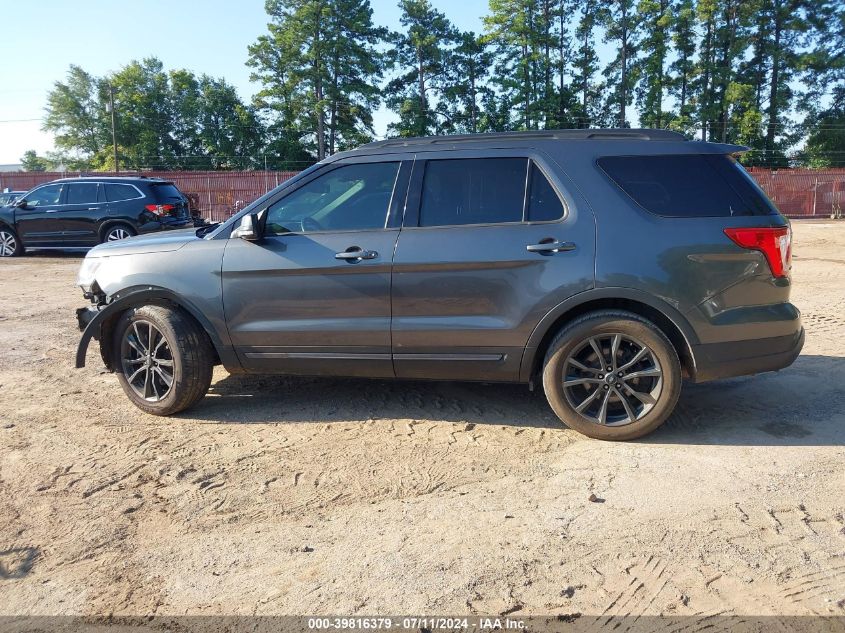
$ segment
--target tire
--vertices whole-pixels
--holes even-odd
[[[675,409],[682,383],[680,360],[672,344],[662,331],[650,321],[634,313],[614,310],[603,310],[585,314],[565,326],[552,341],[545,357],[543,371],[543,386],[549,404],[561,420],[569,427],[591,438],[618,441],[640,438],[658,428]],[[598,369],[598,351],[603,355],[604,367]],[[615,344],[617,353],[611,355]]]
[[[136,232],[129,225],[120,223],[121,224],[113,224],[108,226],[103,232],[101,242],[102,243],[121,240],[136,235]]]
[[[210,385],[214,363],[213,348],[205,331],[192,319],[180,310],[161,306],[145,306],[125,312],[115,327],[113,343],[113,365],[123,390],[135,406],[151,415],[166,416],[186,410],[204,397]],[[147,362],[146,348],[154,348],[151,361]]]
[[[23,254],[23,246],[15,231],[5,226],[0,226],[0,257],[8,257],[19,256]]]

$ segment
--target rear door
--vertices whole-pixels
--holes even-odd
[[[95,182],[73,182],[66,185],[65,203],[56,216],[62,221],[63,241],[66,246],[89,246],[99,243],[99,236],[98,232],[101,221],[108,216],[108,208],[100,191],[101,185]]]
[[[232,237],[227,244],[223,261],[223,299],[230,336],[244,367],[255,372],[393,377],[390,337],[390,296],[391,262],[399,229],[398,211],[404,203],[411,164],[392,157],[388,160],[374,158],[330,164],[281,194],[260,211],[265,227],[265,237],[256,243]]]
[[[534,328],[546,313],[566,298],[593,286],[595,228],[592,214],[583,202],[577,203],[553,162],[538,151],[455,152],[429,155],[418,154],[413,173],[405,217],[394,260],[392,303],[392,341],[396,376],[478,380],[517,380],[524,349]]]
[[[44,185],[32,190],[24,196],[25,206],[15,208],[15,215],[16,229],[23,243],[28,246],[62,246],[64,242],[63,227],[59,213],[62,207],[65,186],[62,182]]]

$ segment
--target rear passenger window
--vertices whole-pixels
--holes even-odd
[[[724,217],[776,213],[774,208],[742,172],[742,168],[731,158],[725,155],[664,155],[660,156],[620,156],[599,158],[598,164],[617,185],[643,208],[658,215],[670,217]]]
[[[527,214],[527,221],[553,221],[562,218],[564,211],[563,204],[555,191],[545,176],[536,165],[532,164],[529,185],[529,196]]]
[[[109,202],[113,202],[132,199],[142,197],[138,190],[129,185],[117,184],[106,184],[106,197]]]
[[[490,158],[486,159],[461,159],[431,160],[427,162],[423,182],[419,226],[442,226],[522,222],[528,162],[527,158]]]
[[[66,200],[66,204],[76,204],[97,203],[98,184],[94,183],[72,183],[68,185],[68,190]]]

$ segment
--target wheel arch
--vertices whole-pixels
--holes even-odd
[[[84,331],[78,346],[76,357],[76,368],[85,367],[87,349],[92,339],[97,339],[100,343],[100,354],[107,368],[113,372],[111,347],[114,328],[121,315],[128,310],[148,305],[158,305],[178,309],[193,319],[208,336],[215,353],[215,364],[222,364],[231,372],[239,372],[240,364],[232,348],[223,341],[210,321],[202,312],[182,297],[165,288],[144,286],[140,288],[129,289],[122,291],[89,322]]]
[[[692,348],[698,341],[698,337],[683,315],[671,305],[646,293],[628,288],[603,288],[581,293],[562,302],[543,317],[533,331],[523,354],[520,370],[520,381],[532,383],[541,370],[547,349],[556,335],[565,324],[586,313],[604,309],[626,310],[651,320],[669,339],[678,354],[684,376],[694,378],[696,371],[696,363]]]

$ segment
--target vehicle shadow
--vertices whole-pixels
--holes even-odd
[[[206,399],[180,417],[216,423],[325,423],[390,419],[409,419],[448,423],[462,423],[564,430],[540,391],[530,392],[525,385],[452,382],[230,375],[213,384]],[[700,384],[685,384],[675,413],[661,428],[638,442],[649,444],[784,446],[845,445],[845,358],[819,355],[801,356],[790,368],[777,372]]]
[[[6,580],[19,579],[28,575],[39,553],[38,549],[34,547],[20,547],[0,551],[0,579]]]
[[[845,357],[814,355],[802,355],[789,367],[781,371],[706,383],[685,385],[675,413],[660,429],[639,441],[647,443],[698,444],[704,445],[845,446],[845,362]]]

